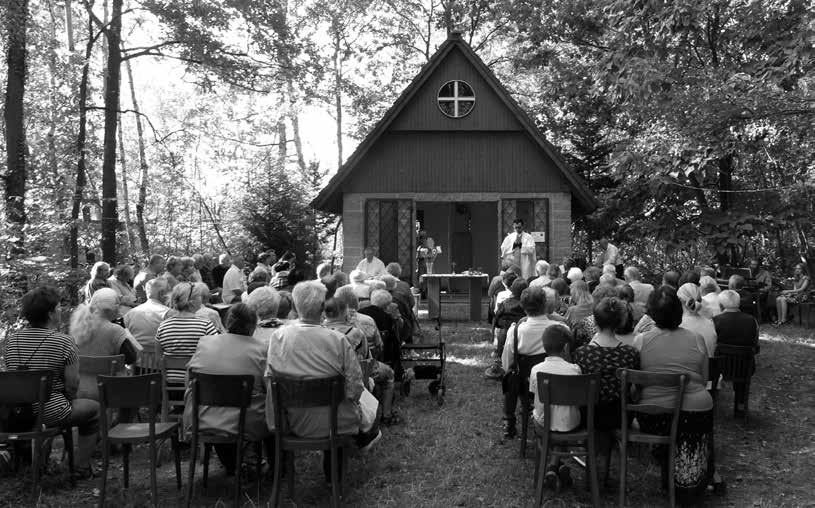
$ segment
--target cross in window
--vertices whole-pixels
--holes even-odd
[[[467,83],[457,80],[446,83],[441,89],[438,96],[438,101],[440,109],[447,115],[456,118],[462,117],[468,114],[472,109],[475,102],[475,98],[472,89]]]

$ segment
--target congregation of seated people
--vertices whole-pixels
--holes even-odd
[[[42,421],[48,427],[79,427],[75,474],[82,479],[97,476],[91,458],[99,449],[100,407],[96,376],[81,374],[83,357],[124,356],[115,375],[137,375],[159,372],[160,355],[189,358],[186,369],[167,369],[163,381],[169,387],[180,387],[167,397],[177,402],[176,417],[183,422],[183,437],[189,440],[193,417],[189,380],[191,371],[222,375],[248,375],[255,379],[245,421],[245,439],[264,442],[270,455],[274,447],[275,417],[270,382],[276,378],[315,379],[343,376],[345,396],[338,409],[338,431],[352,436],[359,450],[365,454],[382,438],[381,427],[404,423],[394,404],[394,382],[400,374],[400,344],[411,341],[418,326],[411,287],[400,279],[401,266],[391,262],[377,278],[355,269],[349,276],[325,263],[314,270],[296,263],[292,255],[279,260],[273,252],[259,254],[255,268],[248,270],[243,256],[222,254],[215,265],[210,256],[174,257],[152,256],[137,274],[128,264],[111,269],[107,263],[97,262],[90,269],[90,279],[80,288],[80,305],[72,312],[68,333],[61,333],[61,290],[51,285],[30,290],[20,302],[24,327],[10,334],[6,346],[6,370],[45,369],[55,373]],[[288,409],[288,431],[302,438],[323,438],[329,435],[330,421],[327,407]],[[236,408],[200,407],[198,417],[198,430],[237,434],[240,411]],[[213,446],[227,476],[239,473],[235,445],[220,444]],[[328,450],[323,462],[326,479],[330,479]]]
[[[621,389],[618,368],[687,376],[688,381],[681,403],[674,482],[678,498],[692,501],[708,488],[721,492],[725,485],[716,471],[713,449],[715,427],[713,397],[724,378],[708,369],[719,353],[717,345],[742,346],[748,351],[751,374],[756,368],[755,354],[759,352],[756,300],[765,308],[777,307],[779,323],[789,320],[789,308],[807,299],[809,281],[804,264],[796,266],[793,287],[774,294],[769,274],[755,260],[751,264],[751,292],[746,289],[743,275],[717,279],[714,268],[664,272],[658,285],[645,283],[638,267],[626,266],[620,280],[614,265],[579,268],[567,261],[559,267],[538,260],[535,275],[524,281],[519,267],[505,262],[501,274],[493,279],[488,290],[495,360],[483,377],[502,381],[503,402],[502,413],[504,441],[517,438],[517,405],[520,399],[523,412],[530,409],[534,423],[555,432],[567,432],[585,425],[586,413],[576,407],[552,406],[550,423],[539,398],[536,375],[540,372],[559,375],[598,374],[599,398],[594,414],[594,428],[601,432],[611,432],[633,422],[621,422]],[[637,414],[635,423],[642,431],[662,435],[670,433],[671,415]],[[547,466],[543,484],[552,488],[572,485],[570,469],[556,460]],[[640,395],[639,403],[671,408],[675,395],[668,389],[648,386]],[[744,416],[749,396],[745,383],[737,382],[734,386],[734,416]],[[667,453],[658,447],[655,452],[663,473],[663,486],[667,484]],[[528,382],[529,394],[518,392],[517,383],[509,382],[517,371]]]

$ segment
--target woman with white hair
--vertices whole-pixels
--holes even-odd
[[[570,284],[582,280],[584,275],[582,270],[578,267],[571,267],[568,271],[566,277]]]
[[[111,288],[102,288],[95,292],[88,303],[80,304],[74,311],[71,317],[69,332],[76,342],[79,355],[86,356],[103,356],[124,355],[126,365],[135,363],[138,357],[137,343],[128,330],[112,322],[118,317],[118,294]],[[98,401],[98,391],[95,376],[88,376],[80,375],[79,397]]]
[[[547,261],[543,260],[538,260],[535,266],[537,277],[529,282],[529,286],[534,287],[541,287],[548,286],[553,280],[549,277],[550,265]]]
[[[108,280],[111,271],[110,266],[107,262],[95,262],[90,271],[90,279],[83,287],[80,294],[81,298],[84,302],[89,302],[94,292],[99,289],[103,288],[110,287]]]
[[[256,313],[258,321],[254,336],[268,342],[273,332],[283,324],[277,316],[281,300],[281,296],[279,292],[273,288],[267,286],[259,288],[252,292],[249,296],[246,303],[252,311]]]
[[[708,357],[714,356],[717,339],[717,335],[715,327],[712,320],[700,314],[702,307],[701,295],[699,287],[692,283],[686,283],[681,286],[677,292],[677,296],[682,304],[683,315],[680,327],[698,334],[703,338],[707,349]]]
[[[370,298],[372,289],[371,286],[366,283],[367,275],[363,272],[359,270],[353,270],[350,274],[350,284],[354,292],[358,299],[360,308],[370,305]]]
[[[721,291],[720,287],[714,278],[710,276],[705,275],[700,277],[700,282],[699,286],[702,297],[702,307],[699,313],[703,316],[712,319],[721,312],[721,310],[718,297]]]

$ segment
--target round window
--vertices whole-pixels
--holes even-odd
[[[453,118],[461,118],[467,115],[474,109],[475,103],[475,98],[474,93],[470,85],[464,81],[458,80],[447,81],[440,89],[437,98],[439,108],[444,115]]]

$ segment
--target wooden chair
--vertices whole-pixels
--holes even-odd
[[[217,375],[191,371],[190,376],[192,431],[191,455],[186,506],[191,506],[194,490],[195,471],[198,454],[198,443],[204,443],[204,456],[202,486],[207,489],[208,470],[211,451],[214,444],[234,444],[237,448],[235,475],[235,507],[240,506],[241,494],[241,466],[243,462],[243,455],[246,415],[247,409],[250,405],[254,383],[254,377],[250,375]],[[231,408],[237,408],[239,412],[238,432],[234,435],[228,435],[223,431],[200,430],[199,411],[200,406],[207,406]],[[257,441],[255,445],[258,482],[258,495],[260,490],[262,451],[261,442]]]
[[[724,344],[718,344],[716,350],[715,365],[716,363],[716,372],[721,374],[725,379],[735,384],[740,383],[744,384],[745,390],[745,407],[744,414],[745,424],[748,420],[750,383],[755,367],[755,348],[747,346],[739,346]]]
[[[79,372],[80,376],[79,393],[88,398],[98,400],[98,394],[97,375],[116,376],[125,365],[124,355],[101,356],[79,356]]]
[[[168,378],[167,374],[169,370],[182,370],[186,371],[187,365],[191,359],[191,356],[175,356],[164,354],[158,347],[158,352],[160,360],[161,384],[161,421],[166,423],[175,421],[180,423],[182,420],[184,405],[184,395],[186,388],[184,384],[168,383]]]
[[[38,496],[44,444],[47,439],[62,435],[68,455],[71,484],[74,485],[74,459],[72,431],[70,427],[46,427],[42,422],[43,407],[50,397],[53,373],[47,370],[15,370],[0,373],[0,413],[11,412],[15,408],[23,406],[32,406],[34,422],[15,422],[19,425],[23,424],[24,428],[17,428],[10,419],[5,422],[0,435],[0,443],[10,443],[16,447],[19,442],[32,441],[32,499],[37,500]],[[19,466],[19,458],[15,452],[15,466]]]
[[[345,398],[344,379],[341,375],[328,378],[305,380],[278,377],[270,379],[270,388],[273,399],[275,426],[275,438],[274,477],[271,501],[273,506],[278,506],[280,498],[280,484],[282,476],[282,462],[285,453],[286,460],[289,495],[294,500],[294,452],[310,450],[327,450],[330,454],[330,475],[332,491],[331,507],[339,506],[342,487],[337,458],[338,452],[341,448],[350,448],[354,446],[353,435],[339,435],[337,419],[339,405]],[[329,407],[328,437],[322,438],[301,438],[291,433],[287,418],[287,410],[295,408]],[[347,471],[347,453],[342,453],[342,474]]]
[[[123,484],[126,490],[129,486],[129,455],[133,444],[149,443],[150,474],[151,490],[153,505],[158,507],[157,481],[156,477],[158,446],[157,440],[171,439],[175,459],[177,488],[181,490],[181,459],[178,441],[178,423],[157,422],[156,410],[161,396],[161,378],[158,373],[126,377],[98,375],[98,382],[101,424],[100,426],[103,456],[99,506],[104,508],[111,445],[122,444],[123,471],[124,475]],[[125,414],[135,413],[142,408],[148,408],[148,423],[139,423],[129,422],[130,418],[123,418]],[[128,410],[120,412],[120,422],[108,430],[107,409]]]
[[[575,375],[558,375],[539,372],[537,376],[539,401],[543,402],[546,426],[542,426],[535,421],[536,445],[536,465],[535,472],[536,506],[542,506],[544,479],[549,455],[570,457],[574,454],[573,450],[566,451],[550,450],[551,445],[558,445],[581,449],[578,455],[585,455],[587,464],[586,475],[591,491],[593,506],[600,506],[599,489],[597,469],[594,421],[595,408],[599,397],[599,374]],[[586,426],[569,432],[550,432],[551,405],[585,406],[587,410]]]
[[[143,344],[143,350],[140,352],[138,366],[141,370],[141,373],[145,373],[160,372],[161,368],[161,362],[158,344]]]
[[[523,384],[518,395],[521,402],[521,425],[520,456],[522,459],[526,457],[526,451],[530,413],[532,409],[534,395],[529,392],[529,380],[532,367],[544,361],[546,357],[545,353],[535,355],[528,355],[518,354],[516,357],[519,367],[519,371]]]
[[[617,375],[621,382],[621,430],[615,430],[615,436],[620,446],[620,477],[619,506],[623,507],[625,503],[625,493],[628,443],[636,442],[652,445],[668,445],[668,485],[670,506],[674,507],[676,503],[674,482],[676,445],[679,417],[688,377],[683,374],[667,374],[625,369],[617,369]],[[658,386],[676,389],[673,407],[669,408],[647,404],[629,403],[632,384],[639,389],[651,386]],[[671,414],[672,418],[670,434],[666,436],[647,433],[629,427],[629,412],[652,415],[663,414]],[[606,478],[608,478],[611,452],[609,451],[606,470]]]

